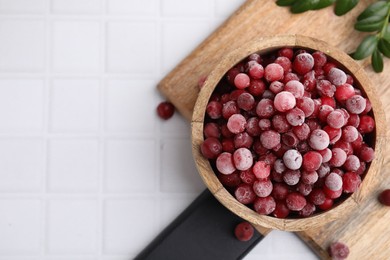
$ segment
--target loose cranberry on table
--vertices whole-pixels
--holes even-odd
[[[254,233],[254,229],[252,225],[248,222],[240,222],[235,228],[234,233],[236,237],[239,241],[248,241],[253,237]]]
[[[349,250],[348,246],[341,242],[335,242],[330,245],[328,249],[329,254],[332,258],[334,260],[342,260],[347,258],[349,254]]]
[[[386,206],[390,206],[390,189],[385,189],[387,190],[382,191],[379,196],[379,200],[382,204]]]
[[[328,210],[342,202],[347,196],[358,189],[370,162],[376,157],[370,142],[375,128],[375,122],[370,101],[364,96],[351,75],[342,69],[322,52],[287,48],[282,48],[269,54],[253,54],[229,70],[216,88],[207,105],[203,132],[205,139],[200,147],[202,155],[209,160],[219,180],[233,195],[239,202],[255,210],[258,214],[269,215],[279,218],[293,218],[306,217]],[[379,201],[386,205],[390,205],[390,189],[379,195]],[[334,246],[336,255],[340,246]]]
[[[166,120],[172,117],[174,113],[175,109],[175,108],[171,102],[165,101],[166,102],[161,102],[157,107],[157,113],[159,117],[165,120]]]

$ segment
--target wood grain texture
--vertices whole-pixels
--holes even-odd
[[[332,9],[328,8],[318,11],[295,15],[289,13],[288,9],[277,7],[274,0],[249,0],[209,37],[187,57],[159,83],[158,88],[177,108],[186,118],[190,120],[199,90],[197,84],[199,77],[209,74],[226,53],[232,52],[244,43],[262,36],[288,33],[293,34],[297,33],[317,38],[326,41],[348,53],[354,50],[365,34],[354,31],[353,26],[356,17],[366,6],[375,1],[361,0],[356,8],[347,15],[340,17],[335,16]],[[307,243],[323,259],[329,259],[326,249],[331,242],[339,240],[348,244],[351,250],[351,255],[349,259],[390,259],[390,247],[387,246],[390,241],[390,234],[387,229],[390,218],[390,211],[377,202],[376,197],[381,190],[390,187],[390,151],[387,147],[390,135],[389,128],[383,127],[384,133],[380,133],[377,138],[381,148],[377,150],[383,157],[383,163],[379,177],[364,181],[370,182],[370,189],[361,189],[367,193],[360,192],[355,200],[358,205],[350,214],[341,215],[339,219],[319,228],[298,232],[297,235]],[[378,125],[388,126],[390,116],[390,88],[390,61],[386,58],[384,71],[380,74],[373,73],[368,60],[358,62],[362,69],[355,73],[366,73],[373,83],[375,91],[369,94],[381,99],[387,120],[382,120]],[[382,162],[376,159],[373,163],[379,168]],[[220,191],[220,186],[214,187],[214,192]],[[267,229],[261,229],[265,234]]]

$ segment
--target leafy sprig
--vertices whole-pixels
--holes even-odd
[[[365,37],[359,45],[354,53],[350,55],[357,60],[361,60],[366,58],[371,55],[371,63],[375,72],[383,72],[383,56],[390,58],[390,27],[389,23],[390,15],[390,0],[381,0],[368,6],[357,18],[354,28],[359,31],[364,32],[369,32],[374,33]],[[334,4],[334,13],[339,16],[346,14],[358,4],[359,0],[277,0],[276,4],[280,6],[290,6],[291,13],[300,13],[312,10],[316,10],[324,8]]]

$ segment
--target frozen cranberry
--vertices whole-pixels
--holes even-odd
[[[285,218],[289,215],[290,211],[287,207],[285,203],[286,202],[280,201],[276,201],[276,205],[275,209],[272,213],[273,216],[279,218]]]
[[[288,132],[283,134],[282,135],[282,140],[283,144],[284,144],[288,147],[296,147],[298,145],[299,141],[296,135],[292,132]]]
[[[295,185],[299,182],[301,174],[299,170],[286,170],[283,175],[283,180],[287,185],[291,186]]]
[[[366,115],[362,115],[360,118],[360,122],[358,128],[358,129],[361,134],[365,134],[370,133],[374,130],[375,126],[375,123],[374,119],[370,116]]]
[[[327,62],[323,67],[323,69],[326,75],[328,75],[330,71],[332,68],[336,68],[337,67],[336,64],[335,64],[331,62]]]
[[[252,154],[250,150],[246,148],[239,148],[234,152],[233,157],[234,164],[236,168],[237,169],[242,171],[247,170],[253,165],[253,158]]]
[[[226,78],[231,85],[234,85],[234,80],[237,75],[241,72],[239,68],[235,67],[231,68],[226,74]]]
[[[303,76],[302,83],[304,87],[305,91],[309,91],[309,92],[313,91],[316,85],[316,75],[314,70],[310,71]]]
[[[320,208],[320,209],[325,211],[330,209],[330,207],[331,209],[334,203],[333,200],[329,198],[325,198],[325,200],[323,204],[319,205],[318,204],[318,208]]]
[[[313,113],[308,117],[311,118],[317,118],[317,117],[319,113],[319,109],[322,104],[322,103],[321,99],[313,99],[314,105],[314,109]]]
[[[238,107],[236,102],[234,101],[229,101],[225,103],[224,103],[222,107],[222,115],[225,119],[229,119],[233,114],[238,114],[240,112],[239,107]]]
[[[340,190],[334,191],[330,189],[326,186],[325,187],[324,185],[323,190],[327,198],[333,199],[337,199],[338,198],[342,195],[343,190],[342,188],[338,189]]]
[[[253,167],[253,172],[256,177],[256,178],[260,179],[264,179],[268,177],[270,175],[271,169],[271,165],[264,161],[259,161],[255,163]]]
[[[336,108],[336,102],[334,98],[332,97],[323,96],[320,98],[321,100],[322,105],[327,105],[333,107],[331,108]]]
[[[345,104],[346,108],[350,113],[355,114],[359,114],[363,112],[366,106],[366,101],[362,96],[358,95],[355,95],[347,99]]]
[[[222,146],[218,139],[213,137],[208,137],[210,138],[206,138],[204,142],[202,143],[200,147],[202,155],[206,158],[209,159],[215,159],[222,151]]]
[[[344,84],[342,85],[337,87],[334,95],[337,101],[343,103],[348,99],[355,95],[355,92],[353,86],[349,84]]]
[[[297,149],[301,154],[304,153],[308,152],[310,149],[311,151],[310,147],[306,141],[301,141],[299,144],[298,142]]]
[[[343,191],[346,193],[352,193],[356,191],[359,187],[361,183],[361,177],[357,174],[353,172],[348,172],[344,174],[342,178],[343,180]]]
[[[271,178],[273,181],[278,183],[283,182],[283,173],[277,173],[276,171],[272,171],[271,174]]]
[[[234,233],[236,237],[239,241],[248,241],[253,237],[254,233],[254,229],[252,225],[248,222],[240,222],[235,228]]]
[[[244,73],[238,73],[234,79],[234,85],[237,87],[235,88],[242,89],[247,88],[250,84],[250,79],[248,75]]]
[[[223,152],[217,158],[216,162],[216,166],[219,172],[223,174],[229,174],[233,173],[236,169],[235,165],[234,167],[233,157],[231,153]]]
[[[390,206],[390,189],[385,189],[387,190],[382,191],[379,196],[378,198],[380,202],[381,203],[386,206]]]
[[[341,129],[339,129],[333,128],[328,125],[323,128],[323,130],[328,134],[330,141],[331,146],[333,144],[334,144],[339,141],[342,135],[342,133]]]
[[[349,171],[353,171],[355,172],[359,169],[360,165],[360,161],[358,157],[355,155],[349,155],[346,160],[343,166],[345,170]]]
[[[272,213],[275,209],[276,205],[276,203],[273,197],[269,196],[267,197],[260,197],[256,198],[253,205],[256,212],[263,215],[268,215]]]
[[[269,82],[281,80],[283,78],[284,72],[283,67],[276,63],[272,63],[270,64],[269,64],[265,67],[264,74],[265,79]]]
[[[359,151],[363,143],[363,138],[361,134],[359,132],[358,134],[358,138],[354,141],[350,143],[351,146],[353,150]]]
[[[269,90],[273,92],[275,94],[279,93],[279,92],[283,91],[284,87],[284,84],[283,83],[278,81],[276,81],[272,82],[269,86]]]
[[[265,148],[270,149],[271,149],[277,146],[280,142],[281,138],[279,133],[275,131],[271,130],[267,130],[269,131],[263,131],[265,132],[261,133],[260,138],[261,143]]]
[[[335,110],[330,106],[328,105],[321,105],[319,108],[318,114],[318,118],[323,122],[326,122],[327,120],[328,115]]]
[[[312,55],[308,53],[301,53],[296,56],[293,62],[293,68],[298,74],[303,75],[313,69],[314,65],[314,59]]]
[[[247,120],[246,131],[248,134],[254,137],[255,136],[259,136],[261,132],[261,130],[259,126],[259,119],[256,117],[252,117]]]
[[[247,64],[247,71],[250,77],[254,79],[259,79],[263,77],[264,73],[264,69],[262,65],[255,61],[249,61]]]
[[[302,83],[296,80],[292,80],[288,82],[287,82],[284,87],[284,91],[287,91],[293,94],[295,98],[302,98],[304,93],[304,87]]]
[[[274,102],[270,99],[263,99],[261,100],[260,100],[256,107],[256,114],[261,118],[269,118],[273,116],[275,112],[274,106]]]
[[[284,133],[290,130],[291,126],[288,122],[286,116],[282,114],[276,114],[272,119],[272,125],[275,130],[280,133]]]
[[[286,118],[289,124],[293,126],[296,126],[301,125],[304,123],[305,119],[305,115],[303,111],[301,109],[297,108],[294,108],[290,110],[286,113]]]
[[[325,182],[325,186],[331,190],[333,191],[337,191],[341,189],[343,185],[342,178],[341,176],[333,172],[326,176]]]
[[[330,81],[326,80],[318,80],[317,83],[316,88],[320,96],[333,97],[336,90],[335,84],[334,86]]]
[[[323,163],[319,168],[317,171],[317,172],[319,176],[319,178],[322,178],[326,176],[330,171],[330,167],[327,163]]]
[[[277,159],[274,164],[273,167],[274,170],[278,173],[283,173],[286,169],[286,168],[282,160],[283,159]]]
[[[281,57],[276,58],[275,63],[280,65],[283,68],[284,74],[290,71],[291,71],[291,63],[290,59],[289,59],[286,57],[281,56]]]
[[[298,211],[303,209],[306,204],[307,203],[305,197],[300,194],[295,192],[291,192],[293,193],[288,194],[286,198],[286,204],[289,209],[294,211]]]
[[[342,139],[346,142],[351,142],[355,141],[358,137],[358,132],[356,128],[352,126],[345,126],[342,131]]]
[[[262,59],[260,55],[258,53],[254,53],[250,55],[249,54],[248,60],[251,61],[256,61],[258,63],[262,63]]]
[[[234,134],[231,132],[230,131],[227,126],[227,124],[223,124],[221,127],[221,132],[222,136],[226,138],[230,138],[234,137]]]
[[[217,174],[218,178],[223,185],[229,187],[234,187],[238,186],[241,182],[241,180],[238,173],[237,172],[233,172],[233,173],[228,175],[222,174]]]
[[[322,150],[328,147],[329,145],[329,137],[327,133],[324,130],[319,129],[313,130],[309,138],[309,146],[315,150]]]
[[[308,184],[301,182],[296,186],[296,191],[297,191],[304,196],[307,196],[312,192],[313,186],[312,184]]]
[[[285,48],[281,48],[278,52],[278,55],[281,56],[286,57],[291,60],[292,60],[294,54],[293,49],[287,47],[283,47]]]
[[[354,171],[359,175],[361,175],[365,172],[366,168],[366,163],[361,161],[360,164],[360,168],[359,166],[358,170]]]
[[[360,123],[360,119],[359,115],[355,114],[350,114],[350,118],[349,116],[347,124],[348,125],[352,126],[356,128],[358,127]]]
[[[256,180],[253,185],[253,189],[255,193],[258,197],[266,197],[270,195],[273,189],[273,185],[271,181],[266,179],[261,179],[263,180]]]
[[[235,148],[233,139],[227,138],[223,138],[221,142],[222,146],[222,151],[232,153],[235,151]]]
[[[349,250],[348,246],[343,243],[339,242],[334,242],[336,243],[332,243],[328,249],[329,255],[335,260],[342,260],[347,258],[349,254]]]
[[[271,121],[268,119],[262,118],[264,119],[260,119],[258,124],[259,128],[263,131],[270,130],[271,128]]]
[[[341,128],[344,124],[345,123],[343,114],[339,111],[337,110],[333,110],[327,117],[327,121],[328,125],[332,127],[333,128]]]
[[[245,92],[246,93],[243,93],[238,97],[237,102],[238,107],[246,111],[250,111],[255,105],[255,100],[253,96],[249,93]]]
[[[256,154],[260,156],[266,154],[268,151],[268,149],[263,146],[262,145],[260,140],[258,139],[256,139],[253,144],[253,150]]]
[[[241,171],[239,175],[239,176],[242,182],[249,184],[253,184],[256,179],[256,177],[253,173],[252,168],[247,169],[249,170]],[[227,176],[229,176],[228,174]]]
[[[237,101],[238,97],[243,93],[246,93],[246,91],[242,89],[237,89],[233,90],[230,94],[229,97],[231,101]]]
[[[281,112],[285,112],[293,108],[296,104],[296,100],[293,94],[287,91],[282,91],[276,95],[274,101],[274,105],[277,110]]]
[[[315,205],[320,205],[324,203],[326,197],[325,194],[322,189],[315,188],[317,189],[313,189],[311,193],[308,196],[308,200],[314,204]]]
[[[175,108],[171,102],[165,101],[166,102],[161,102],[157,107],[157,113],[159,117],[165,120],[166,120],[172,117],[174,113],[175,109]]]
[[[286,184],[282,183],[276,183],[273,185],[272,196],[272,197],[276,199],[277,200],[284,200],[289,192],[289,188]]]
[[[213,119],[217,119],[221,117],[222,113],[222,104],[220,102],[214,101],[210,101],[212,102],[209,102],[206,108],[206,112],[209,117]]]
[[[292,80],[300,80],[300,79],[298,75],[294,73],[288,72],[289,73],[285,74],[284,78],[282,79],[282,83],[286,84],[288,82]]]
[[[240,114],[235,114],[228,118],[227,126],[229,130],[230,131],[235,134],[240,133],[244,131],[246,126],[246,121],[245,117]]]
[[[246,132],[242,132],[235,135],[234,140],[234,144],[235,148],[249,148],[252,146],[253,142],[253,138]]]
[[[252,79],[251,78],[249,87],[247,88],[248,92],[254,96],[261,96],[264,92],[266,90],[266,86],[263,80],[259,79],[260,80]]]
[[[294,149],[289,149],[291,150],[286,151],[284,155],[283,156],[283,161],[286,167],[292,170],[296,170],[300,168],[302,164],[302,156],[298,151]]]
[[[303,209],[299,211],[299,215],[303,217],[308,217],[312,215],[315,211],[316,210],[316,206],[313,204],[309,202],[308,202]]]
[[[310,130],[309,126],[305,123],[301,124],[303,125],[294,126],[292,129],[292,131],[298,139],[302,141],[302,140],[306,140],[309,136],[310,134]]]
[[[367,162],[371,162],[375,157],[374,150],[372,148],[365,145],[362,145],[361,149],[360,150],[359,157],[362,161]]]
[[[303,161],[302,165],[305,170],[310,172],[318,170],[322,163],[322,155],[318,152],[314,151],[310,151],[303,155]]]
[[[312,115],[314,111],[315,107],[314,105],[314,101],[310,98],[306,97],[303,97],[296,100],[296,107],[300,109],[304,112],[305,117],[308,117]]]
[[[316,171],[303,171],[301,175],[301,181],[306,184],[314,184],[318,179],[318,175]]]
[[[341,70],[337,68],[332,68],[329,72],[327,76],[330,82],[335,85],[338,86],[345,84],[347,79],[347,76],[344,71]]]
[[[234,194],[236,199],[241,203],[244,204],[249,204],[253,202],[255,200],[256,196],[252,188],[252,185],[247,184],[245,183],[241,183],[236,189]]]
[[[347,158],[347,155],[345,151],[340,148],[333,148],[332,151],[332,157],[330,161],[329,162],[331,166],[336,167],[341,167],[345,162]]]
[[[208,137],[212,137],[219,138],[221,135],[220,129],[218,125],[218,124],[212,122],[210,123],[205,124],[204,129],[204,134],[206,138]]]
[[[360,114],[364,114],[364,115],[368,113],[372,110],[372,105],[370,101],[370,99],[369,101],[366,97],[366,106],[365,110]]]
[[[325,54],[324,53],[319,51],[315,51],[312,55],[314,60],[314,67],[319,68],[319,67],[323,67],[326,63],[327,62],[327,58]]]
[[[266,90],[265,90],[262,96],[263,99],[269,99],[274,100],[275,96],[275,94],[271,91],[268,89]]]

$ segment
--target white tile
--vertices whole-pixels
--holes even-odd
[[[88,132],[93,132],[97,131],[99,123],[99,94],[100,82],[96,79],[54,79],[51,88],[51,107],[50,111],[51,115],[51,130],[55,132],[69,132],[73,131]]]
[[[158,120],[158,121],[160,125],[160,129],[163,134],[171,136],[179,136],[177,135],[184,136],[190,136],[191,130],[191,126],[189,122],[176,110],[174,116],[167,121],[163,120]]]
[[[179,195],[175,197],[171,198],[165,198],[161,200],[160,213],[161,211],[160,218],[160,228],[162,229],[166,227],[168,225],[188,207],[198,195],[199,194],[195,194],[191,195],[187,195],[185,196]]]
[[[2,39],[0,42],[0,70],[7,71],[12,71],[34,72],[43,70],[45,63],[45,22],[37,19],[13,20],[0,19],[0,38]]]
[[[99,70],[101,61],[100,52],[101,39],[100,36],[101,32],[100,23],[96,21],[78,21],[71,20],[67,21],[54,21],[52,25],[52,61],[53,69],[57,72],[95,72]]]
[[[105,190],[112,192],[151,192],[156,189],[155,180],[156,176],[155,157],[155,145],[154,140],[143,139],[131,140],[109,140],[106,145],[105,178],[104,184],[105,186]]]
[[[162,12],[163,16],[187,16],[185,17],[207,16],[211,14],[212,8],[212,1],[208,0],[200,0],[196,1],[188,0],[162,0]]]
[[[26,255],[39,253],[42,243],[42,224],[41,226],[42,218],[42,205],[40,201],[36,200],[29,200],[7,199],[9,200],[2,199],[0,202],[0,213],[0,255]]]
[[[161,190],[165,192],[201,192],[205,187],[197,171],[193,160],[190,139],[179,139],[177,140],[162,140],[160,149],[161,157],[160,166],[161,164]]]
[[[157,97],[157,92],[154,82],[149,80],[127,80],[115,79],[107,82],[105,97],[106,113],[106,121],[105,123],[107,131],[111,132],[142,133],[154,133],[155,124],[157,119],[156,115]]]
[[[43,127],[44,99],[44,84],[43,80],[35,79],[0,79],[0,132],[34,132],[41,131]]]
[[[45,170],[44,163],[44,157],[45,157],[43,140],[29,139],[0,139],[0,191],[24,192],[37,191],[42,187],[42,181]]]
[[[138,254],[157,234],[155,231],[155,203],[153,199],[145,198],[135,198],[127,200],[107,200],[105,204],[104,229],[104,246],[103,244],[104,253],[109,254]]]
[[[144,0],[140,1],[118,0],[108,0],[107,5],[108,12],[114,14],[127,14],[143,16],[146,15],[153,15],[157,14],[158,8],[158,0]]]
[[[89,192],[98,190],[99,168],[99,145],[97,140],[91,139],[70,140],[64,139],[62,140],[52,140],[49,144],[49,165],[48,174],[49,190],[55,192],[78,192],[82,191]]]
[[[98,13],[102,11],[103,0],[52,0],[52,9],[54,13],[72,13],[77,14],[81,13],[85,14],[94,13]]]
[[[98,219],[98,209],[96,200],[77,199],[71,200],[62,200],[50,200],[48,204],[47,229],[47,242],[49,254],[82,254],[95,253],[97,249]]]
[[[245,0],[230,0],[228,5],[226,2],[226,0],[215,0],[216,15],[220,17],[222,17],[226,18],[232,14],[243,4],[245,3]]]
[[[46,0],[0,0],[0,12],[15,13],[43,13],[45,10]]]
[[[134,73],[151,74],[156,67],[156,50],[157,46],[156,39],[156,25],[152,22],[109,22],[107,28],[107,70],[110,72],[127,72]]]
[[[99,260],[99,258],[97,257],[79,256],[72,256],[66,255],[68,256],[47,256],[43,259],[48,260]],[[40,260],[42,260],[41,258]]]

